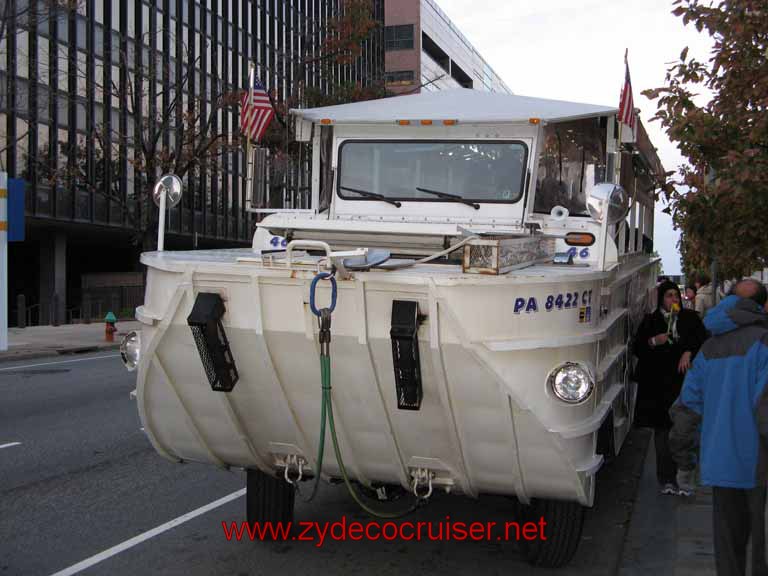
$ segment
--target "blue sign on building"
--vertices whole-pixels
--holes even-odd
[[[24,241],[25,235],[25,188],[26,182],[20,179],[8,178],[8,197],[7,201],[8,213],[8,242],[17,242]]]

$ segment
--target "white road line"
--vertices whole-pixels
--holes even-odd
[[[2,449],[16,446],[21,445],[21,442],[10,442],[12,443],[0,444],[0,449]]]
[[[41,363],[29,365],[7,367],[5,368],[0,368],[0,372],[6,371],[17,370],[36,367],[53,365],[77,362],[96,360],[102,359],[119,357],[121,354],[114,354],[110,355],[100,356],[95,357],[83,358],[53,362]]]
[[[60,571],[50,576],[71,576],[89,568],[122,552],[191,520],[242,496],[246,493],[247,489],[243,488],[208,504],[136,536]]]

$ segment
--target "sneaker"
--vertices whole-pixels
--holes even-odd
[[[684,488],[678,488],[676,493],[680,496],[685,497],[691,497],[694,495],[694,491],[690,489]]]
[[[677,487],[671,483],[665,483],[660,489],[660,494],[665,495],[678,495],[679,492]]]

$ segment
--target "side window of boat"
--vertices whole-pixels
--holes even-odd
[[[565,207],[571,215],[588,215],[586,200],[590,189],[596,184],[606,180],[606,169],[605,130],[600,118],[590,118],[576,121],[549,124],[543,128],[544,145],[539,157],[534,212],[549,214],[555,206]]]
[[[321,126],[320,147],[320,177],[319,212],[329,209],[333,193],[333,171],[332,166],[333,144],[333,126]]]

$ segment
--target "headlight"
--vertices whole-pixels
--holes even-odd
[[[591,393],[594,386],[594,378],[588,368],[581,364],[573,362],[566,362],[552,371],[548,379],[549,385],[557,398],[567,403],[576,404],[584,401]]]
[[[120,345],[120,353],[123,362],[128,371],[132,371],[137,368],[140,358],[140,352],[141,344],[140,333],[131,330],[123,339]]]

